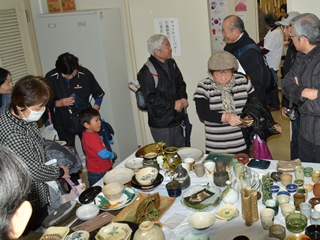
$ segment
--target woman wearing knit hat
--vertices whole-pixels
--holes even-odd
[[[198,83],[194,98],[198,115],[205,125],[206,143],[206,152],[229,153],[233,154],[243,152],[248,153],[248,149],[240,127],[250,126],[253,122],[244,120],[239,117],[245,104],[249,95],[255,90],[244,74],[237,73],[239,65],[237,60],[231,53],[224,51],[220,51],[213,54],[208,61],[208,77]]]

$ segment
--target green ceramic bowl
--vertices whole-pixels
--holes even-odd
[[[307,177],[311,177],[312,175],[313,168],[311,167],[305,167],[304,170],[304,176]]]

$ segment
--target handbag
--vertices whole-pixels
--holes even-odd
[[[268,147],[266,141],[260,138],[258,134],[255,134],[253,138],[253,142],[250,149],[250,154],[253,158],[262,159],[267,159],[271,160],[273,159]]]

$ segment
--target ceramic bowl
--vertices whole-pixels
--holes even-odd
[[[272,185],[270,186],[272,194],[273,193],[275,193],[279,192],[280,187],[277,185]]]
[[[278,195],[276,198],[276,199],[279,203],[280,207],[282,204],[288,203],[290,201],[290,197],[286,195]]]
[[[205,234],[201,232],[191,232],[189,233],[182,238],[180,239],[183,240],[209,240],[210,238]]]
[[[201,160],[204,155],[204,152],[201,150],[196,148],[188,147],[182,147],[184,148],[179,148],[177,153],[181,158],[182,162],[185,158],[191,158],[195,159],[195,163],[196,162],[200,160]]]
[[[312,205],[312,209],[315,205],[320,204],[320,198],[316,197],[311,198],[308,202]]]
[[[138,183],[142,185],[143,186],[150,185],[154,182],[157,177],[158,173],[158,170],[156,168],[152,167],[145,167],[147,168],[143,168],[138,171],[135,176]]]
[[[142,167],[143,169],[143,158],[139,158],[135,157],[137,158],[133,158],[126,161],[125,166],[126,167],[133,170],[134,171],[139,171]]]
[[[274,179],[275,182],[281,181],[280,176],[284,173],[282,172],[272,172],[270,176],[273,180]]]
[[[311,240],[311,238],[304,234],[300,234],[302,233],[298,234],[292,234],[287,236],[284,240]]]
[[[90,236],[89,232],[85,231],[78,231],[74,232],[66,237],[65,240],[89,240]]]
[[[115,183],[110,183],[106,185],[102,188],[102,191],[105,197],[110,201],[116,201],[120,199],[123,194],[124,190],[124,186],[123,184],[118,182],[113,182]]]
[[[312,225],[314,224],[310,225],[305,229],[305,234],[311,238],[312,239],[319,239],[320,237],[320,225]]]
[[[290,197],[290,193],[287,191],[279,191],[277,194],[277,196],[282,195],[286,195]]]
[[[135,174],[133,170],[125,167],[118,167],[120,168],[116,168],[108,172],[104,175],[103,180],[105,184],[116,182],[119,182],[130,187],[131,187],[131,180],[133,175]]]
[[[313,184],[304,184],[304,188],[309,192],[311,192],[313,189]]]
[[[244,165],[248,163],[249,161],[249,156],[245,153],[239,153],[237,154],[233,157],[239,161],[237,162],[244,164]]]
[[[295,212],[295,205],[291,203],[285,203],[281,205],[281,211],[284,217],[288,216],[290,214]]]
[[[129,226],[129,225],[124,223],[120,223],[112,222],[112,223],[106,226],[101,228],[95,237],[95,239],[123,239],[125,240],[130,239],[131,233],[132,235],[132,230]]]
[[[299,187],[303,186],[304,184],[304,180],[302,179],[296,179],[294,180],[294,184],[295,184]]]
[[[190,226],[198,230],[203,230],[208,228],[212,225],[213,225],[215,221],[215,217],[212,213],[208,212],[199,212],[194,214],[193,214],[189,217],[188,222],[189,226]]]
[[[78,208],[76,212],[76,216],[79,217],[77,218],[83,221],[86,221],[98,215],[99,211],[99,207],[93,204],[86,204],[88,205],[84,205]]]
[[[286,187],[286,188],[289,193],[293,193],[296,192],[296,191],[298,187],[296,184],[288,184]]]
[[[313,168],[311,167],[305,167],[304,170],[304,176],[307,177],[311,177],[312,176]]]

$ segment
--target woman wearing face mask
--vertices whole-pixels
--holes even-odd
[[[10,103],[11,94],[13,86],[12,83],[11,75],[9,71],[5,69],[0,67],[0,114],[5,111],[8,107]]]
[[[52,92],[46,80],[40,77],[30,76],[25,76],[16,83],[12,92],[10,107],[0,117],[0,144],[10,149],[24,161],[30,173],[32,182],[31,185],[31,192],[26,199],[30,201],[33,208],[33,213],[26,229],[25,234],[32,230],[36,230],[44,219],[48,214],[47,210],[49,195],[48,188],[45,182],[55,180],[59,178],[69,178],[69,169],[65,166],[55,167],[45,165],[45,155],[43,139],[36,123],[45,111],[46,105],[52,98]]]

